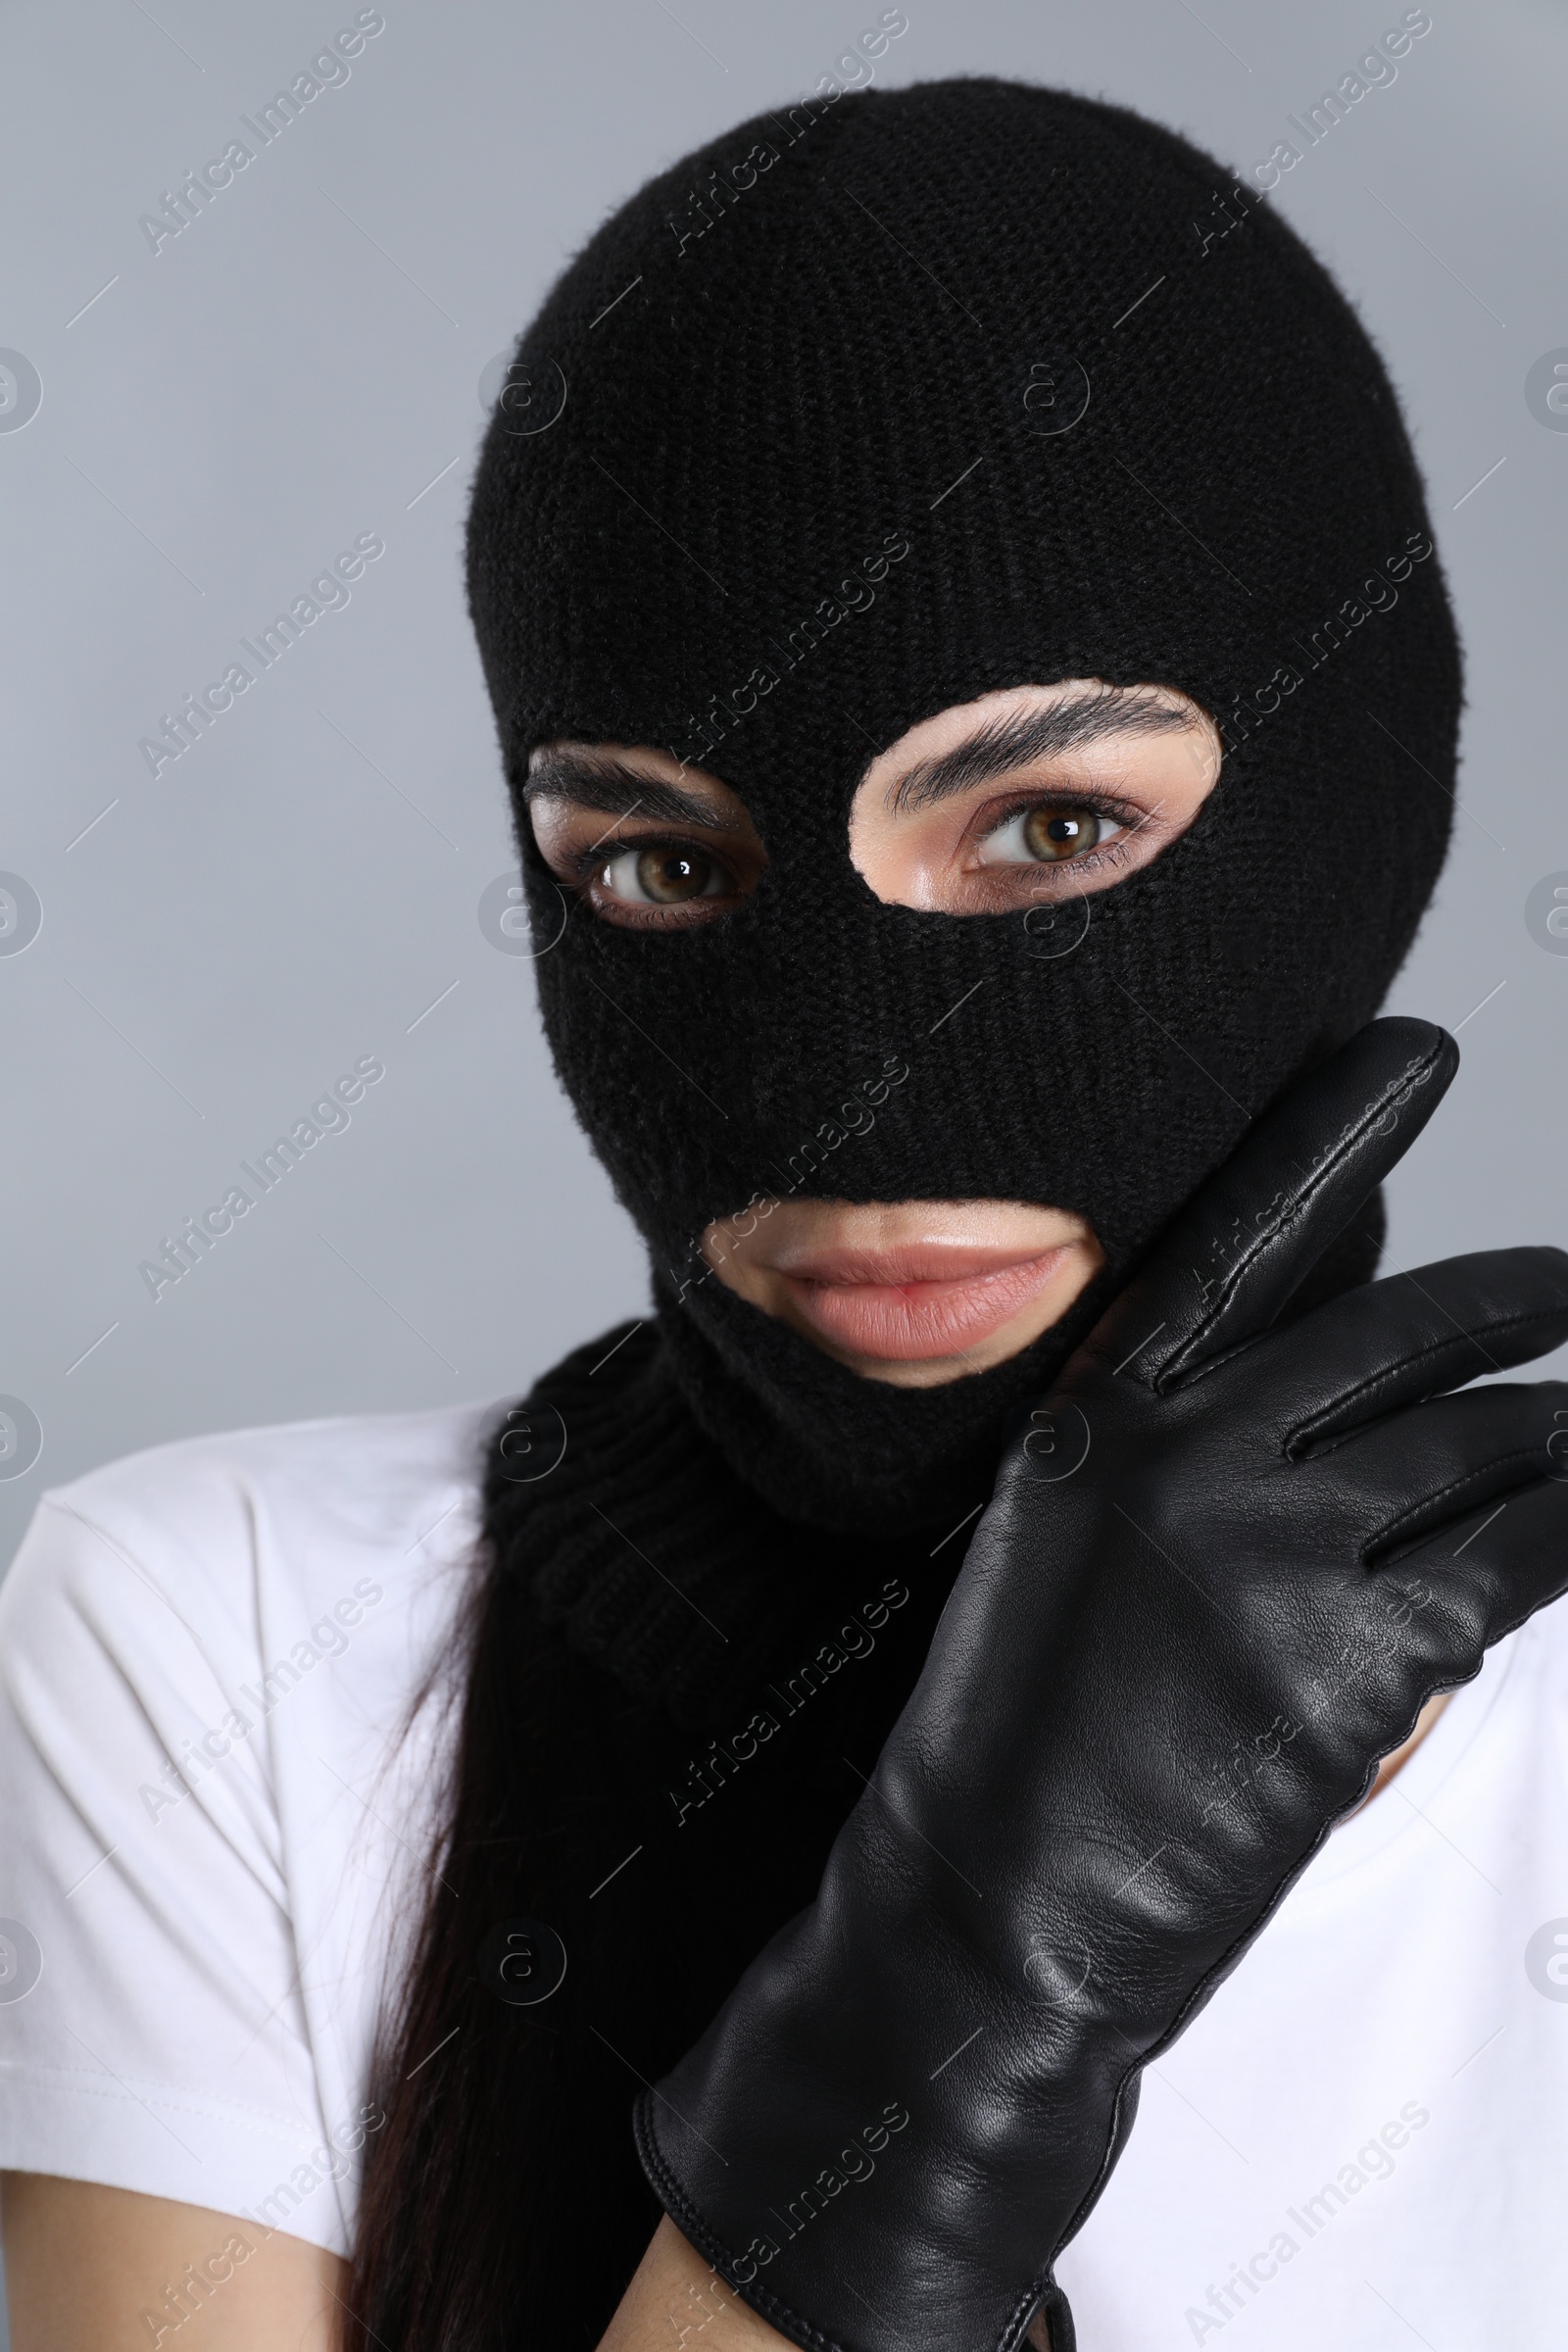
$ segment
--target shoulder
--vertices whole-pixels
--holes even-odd
[[[205,1436],[127,1456],[44,1495],[0,1593],[0,1756],[25,1747],[33,1767],[74,1791],[108,1777],[151,1823],[198,1788],[223,1812],[244,1792],[250,1833],[268,1816],[264,1841],[273,1852],[307,1794],[333,1785],[317,1767],[324,1754],[338,1773],[389,1750],[415,1695],[445,1652],[477,1557],[483,1444],[499,1408],[490,1403],[418,1413],[325,1420]]]
[[[435,1560],[452,1560],[454,1536],[469,1542],[475,1532],[485,1436],[504,1406],[498,1401],[415,1413],[327,1419],[222,1433],[172,1443],[123,1457],[44,1494],[0,1593],[0,1670],[9,1673],[34,1655],[40,1638],[50,1651],[69,1626],[113,1649],[144,1620],[168,1635],[172,1618],[201,1648],[233,1638],[252,1643],[281,1612],[296,1618],[353,1603],[356,1581],[379,1583],[377,1600],[408,1601],[425,1584]]]
[[[214,1563],[214,1544],[227,1553],[250,1550],[259,1528],[270,1520],[285,1528],[324,1517],[333,1530],[363,1542],[389,1538],[401,1528],[409,1511],[438,1489],[477,1488],[487,1433],[505,1409],[504,1399],[408,1413],[337,1417],[218,1433],[168,1443],[115,1460],[42,1495],[35,1525],[61,1519],[117,1529],[148,1547]],[[30,1530],[18,1564],[35,1543]]]

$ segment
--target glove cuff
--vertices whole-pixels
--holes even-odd
[[[768,2282],[767,2270],[780,2249],[771,2239],[754,2238],[744,2251],[730,2247],[714,2233],[660,2144],[658,2122],[662,2093],[656,2087],[639,2094],[632,2116],[637,2155],[651,2186],[681,2232],[749,2306],[802,2352],[928,2352],[921,2338],[909,2330],[907,2312],[900,2321],[864,2301],[864,2310],[822,2326],[813,2324],[783,2299]],[[941,2321],[929,2352],[1018,2352],[1038,2313],[1049,2320],[1051,2352],[1076,2352],[1075,2328],[1066,2296],[1048,2270],[1046,2278],[1020,2298],[1000,2328],[985,2326],[969,2342],[954,2337],[950,2321]]]

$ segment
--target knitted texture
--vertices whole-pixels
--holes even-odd
[[[809,1527],[780,1516],[744,1483],[693,1419],[657,1326],[627,1325],[577,1350],[543,1378],[498,1432],[489,1453],[487,1531],[512,1572],[527,1579],[543,1625],[560,1632],[571,1651],[606,1668],[634,1698],[654,1701],[678,1724],[720,1721],[803,1639],[802,1628],[828,1620],[859,1579],[930,1580],[932,1556],[956,1573],[963,1544],[941,1545],[947,1526],[890,1538]],[[517,1482],[506,1433],[519,1424],[566,1441],[544,1477]],[[977,1508],[989,1492],[988,1464],[962,1505]]]
[[[770,858],[753,897],[721,920],[680,935],[636,935],[570,908],[518,826],[539,939],[542,1008],[562,1081],[651,1250],[676,1376],[731,1465],[780,1511],[828,1524],[933,1516],[1077,1336],[1077,1319],[1001,1370],[926,1395],[873,1389],[705,1277],[697,1237],[760,1194],[872,1200],[995,1198],[1051,1203],[1085,1215],[1105,1247],[1112,1285],[1282,1086],[1373,1014],[1411,939],[1447,841],[1459,694],[1458,653],[1414,463],[1384,368],[1345,300],[1285,223],[1195,147],[1124,111],[1020,84],[972,79],[815,102],[742,124],[633,196],[565,271],[518,348],[532,406],[498,409],[475,480],[468,543],[470,602],[511,782],[520,789],[531,748],[556,738],[661,746],[709,769],[743,795]],[[994,689],[1071,676],[1175,685],[1217,716],[1227,745],[1220,782],[1190,831],[1155,862],[1090,900],[1075,943],[1010,915],[953,916],[880,904],[848,859],[847,810],[870,756],[923,718]]]

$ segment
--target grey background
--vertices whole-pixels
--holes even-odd
[[[191,226],[153,255],[137,221],[356,15],[325,0],[276,0],[265,11],[172,0],[6,11],[0,204],[9,253],[0,340],[37,368],[44,399],[30,424],[0,436],[4,790],[0,867],[26,876],[45,909],[37,939],[0,963],[7,1184],[0,1388],[30,1404],[45,1432],[38,1463],[0,1486],[0,1558],[8,1558],[42,1488],[132,1447],[221,1426],[500,1393],[642,1299],[641,1254],[556,1091],[534,1026],[530,965],[486,944],[475,907],[511,858],[487,710],[461,603],[459,528],[481,415],[475,387],[568,252],[644,176],[733,120],[809,89],[879,9],[873,1],[581,0],[573,9],[386,0],[386,30]],[[1524,922],[1531,887],[1568,864],[1558,736],[1568,437],[1536,421],[1524,398],[1531,364],[1568,343],[1568,159],[1560,133],[1568,23],[1546,0],[1434,0],[1432,29],[1274,195],[1339,272],[1382,344],[1407,402],[1469,650],[1471,701],[1456,852],[1396,1004],[1462,1026],[1465,1068],[1439,1125],[1394,1183],[1393,1262],[1516,1238],[1568,1240],[1561,1039],[1568,958],[1538,948]],[[1365,0],[1283,6],[908,0],[909,28],[881,61],[885,84],[966,70],[1022,74],[1130,101],[1247,168],[1402,13]],[[387,554],[181,761],[151,779],[136,744],[362,532],[382,533]],[[156,1305],[136,1267],[363,1054],[387,1065],[353,1116]]]
[[[25,875],[45,909],[38,938],[0,963],[7,1138],[0,1391],[24,1397],[45,1432],[40,1461],[0,1486],[0,1557],[8,1556],[42,1488],[129,1448],[222,1426],[499,1393],[641,1301],[641,1252],[557,1094],[535,1028],[530,964],[486,943],[475,905],[511,858],[489,719],[461,600],[461,518],[481,417],[476,385],[570,250],[645,175],[743,114],[808,89],[879,10],[872,1],[592,0],[571,10],[386,0],[384,32],[206,212],[154,256],[137,221],[356,15],[352,4],[283,0],[263,11],[161,0],[8,13],[0,209],[11,232],[1,343],[27,355],[44,385],[39,414],[1,439],[5,797],[0,867]],[[1396,1003],[1463,1027],[1464,1072],[1440,1125],[1395,1183],[1394,1262],[1506,1238],[1568,1238],[1560,1021],[1568,964],[1527,934],[1526,895],[1568,858],[1557,735],[1568,441],[1526,407],[1530,365],[1568,340],[1562,97],[1568,24],[1546,4],[1435,0],[1433,28],[1275,194],[1357,298],[1406,397],[1469,648],[1471,708],[1456,853]],[[1132,101],[1247,168],[1401,14],[1373,0],[1280,6],[908,0],[909,28],[881,61],[885,83],[973,69],[1024,74]],[[136,1268],[361,1054],[387,1065],[353,1116],[156,1304]],[[372,530],[387,553],[190,752],[153,780],[136,746],[356,538]]]

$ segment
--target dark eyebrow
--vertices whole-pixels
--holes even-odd
[[[576,805],[619,817],[633,813],[712,832],[739,834],[751,831],[745,818],[715,809],[708,801],[619,761],[552,749],[539,756],[522,790],[525,805],[543,797],[566,798]]]
[[[1046,710],[1009,718],[991,720],[947,755],[915,765],[897,784],[886,804],[893,814],[928,807],[971,786],[1113,734],[1152,734],[1190,731],[1200,723],[1193,713],[1139,689],[1106,687],[1068,698]]]

